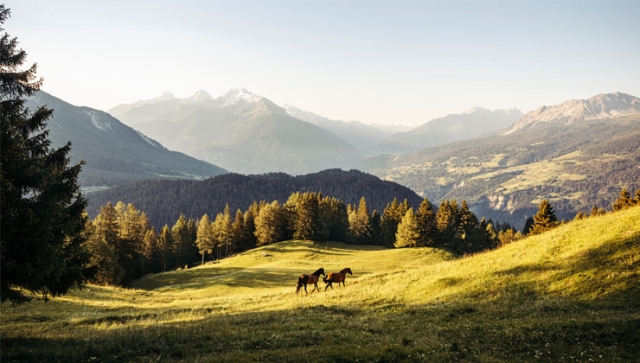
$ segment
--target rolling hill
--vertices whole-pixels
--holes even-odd
[[[172,149],[215,164],[234,172],[246,174],[258,174],[272,172],[284,172],[290,174],[304,174],[331,168],[353,168],[359,166],[363,156],[356,148],[325,129],[292,117],[283,109],[267,99],[242,89],[230,91],[214,100],[202,91],[187,99],[177,99],[166,93],[161,98],[114,107],[110,111],[113,115]]]
[[[366,170],[386,180],[392,180],[408,187],[430,200],[438,201],[447,198],[466,199],[475,214],[505,222],[522,229],[526,218],[534,214],[540,201],[545,197],[550,200],[560,218],[571,219],[580,211],[589,211],[592,206],[610,207],[610,195],[615,195],[624,187],[632,191],[640,188],[640,115],[565,123],[552,123],[522,128],[517,131],[425,149],[416,153],[397,156],[382,156],[368,160]],[[576,114],[576,109],[564,109],[569,114]],[[613,115],[619,112],[609,107],[608,112]]]
[[[42,91],[27,100],[27,107],[33,110],[44,105],[55,111],[48,121],[49,138],[53,147],[61,147],[71,140],[72,146],[69,156],[72,163],[76,163],[82,160],[86,161],[79,176],[79,184],[85,189],[94,187],[113,186],[148,179],[202,179],[225,173],[225,170],[209,163],[198,160],[181,153],[168,150],[159,143],[141,134],[104,112],[86,107],[76,107]]]
[[[1,346],[4,362],[49,361],[252,361],[295,361],[306,358],[318,362],[354,361],[504,362],[575,361],[635,362],[640,346],[640,259],[640,208],[577,221],[492,251],[458,259],[445,251],[429,249],[390,249],[304,241],[291,241],[264,246],[212,264],[144,277],[131,289],[91,286],[47,302],[35,301],[16,307],[2,304]],[[350,266],[354,274],[347,277],[346,286],[308,294],[295,294],[296,279],[302,273],[309,273],[322,266],[328,272]]]

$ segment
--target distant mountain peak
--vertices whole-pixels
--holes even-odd
[[[557,105],[547,106],[542,106],[537,109],[526,114],[519,120],[501,133],[501,135],[507,135],[517,131],[537,126],[554,124],[559,125],[569,125],[576,122],[603,119],[609,119],[613,118],[640,114],[640,98],[635,97],[621,92],[615,92],[596,95],[588,99],[575,99],[569,100]]]
[[[191,103],[201,103],[207,101],[212,101],[213,99],[210,94],[203,90],[200,90],[186,100]]]
[[[256,95],[243,88],[239,89],[232,89],[228,91],[217,99],[223,100],[223,107],[234,105],[240,102],[250,103],[254,103],[259,101],[262,97]]]
[[[173,93],[168,91],[166,91],[159,97],[155,99],[158,101],[160,101],[174,99],[175,97]]]

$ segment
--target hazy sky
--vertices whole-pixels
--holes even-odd
[[[215,98],[232,88],[245,88],[280,105],[289,104],[330,118],[375,123],[416,125],[450,113],[460,113],[476,105],[490,109],[519,107],[524,113],[543,105],[556,104],[571,98],[588,98],[600,93],[619,91],[640,97],[640,1],[589,1],[551,2],[493,1],[246,1],[136,1],[6,0],[13,14],[3,27],[29,53],[28,63],[37,62],[44,84],[43,90],[70,103],[105,110],[117,105],[156,97],[169,90],[182,99],[203,88]]]

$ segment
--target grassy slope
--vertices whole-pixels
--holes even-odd
[[[86,289],[45,303],[37,301],[15,308],[2,304],[2,361],[252,361],[458,361],[503,362],[523,361],[584,362],[636,361],[640,347],[640,207],[631,210],[575,222],[539,236],[532,237],[491,252],[454,260],[446,252],[427,249],[386,250],[372,247],[354,247],[336,243],[284,242],[251,251],[216,264],[151,276],[139,282],[137,289],[121,289],[91,286]],[[325,292],[294,295],[297,275],[323,266],[327,272],[350,266],[355,275],[347,277],[347,286]]]

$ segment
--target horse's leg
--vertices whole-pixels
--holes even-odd
[[[313,290],[311,291],[314,292],[317,288],[318,292],[319,290],[317,283],[318,282],[314,283],[314,287],[315,286]]]
[[[304,284],[304,289],[306,294],[308,295],[307,288],[307,284]]]
[[[332,283],[331,281],[327,283],[325,287],[325,292],[329,286],[330,287],[331,287],[333,291]]]

